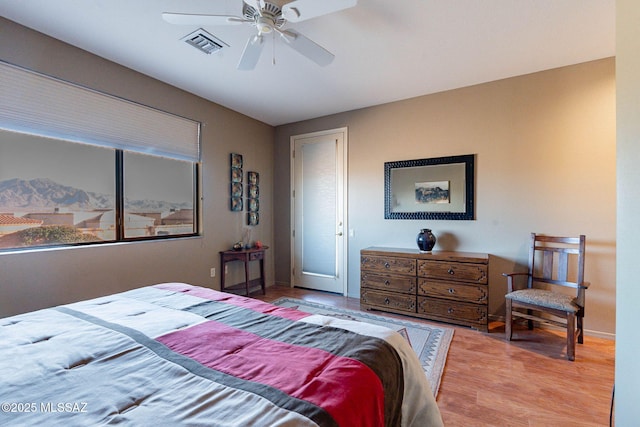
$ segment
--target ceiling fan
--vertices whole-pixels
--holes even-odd
[[[255,68],[263,48],[265,35],[277,33],[286,44],[299,53],[321,66],[325,66],[333,61],[335,55],[293,29],[282,29],[287,22],[295,23],[353,7],[357,4],[357,0],[296,0],[287,2],[280,0],[243,0],[242,16],[170,13],[166,12],[162,14],[163,19],[171,24],[194,25],[226,25],[249,24],[257,28],[257,33],[249,37],[237,67],[240,70],[251,70]]]

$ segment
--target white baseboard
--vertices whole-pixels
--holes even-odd
[[[611,333],[593,330],[585,329],[584,331],[584,335],[594,337],[612,340],[616,341],[615,340],[615,334]],[[563,330],[562,328],[551,325],[546,324],[542,324],[537,327],[544,329],[556,330],[559,331]],[[497,321],[504,322],[505,320],[505,316],[491,315],[488,318],[492,321]]]

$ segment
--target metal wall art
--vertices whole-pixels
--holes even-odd
[[[258,225],[259,221],[259,173],[250,170],[247,174],[247,224],[251,226]]]
[[[230,187],[230,207],[231,211],[236,211],[241,212],[243,209],[243,159],[242,155],[235,153],[230,153],[230,178],[231,182]]]

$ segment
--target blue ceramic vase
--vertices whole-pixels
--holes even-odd
[[[419,250],[423,252],[430,252],[434,247],[436,243],[436,236],[432,233],[430,229],[421,229],[420,233],[418,234],[416,239]]]

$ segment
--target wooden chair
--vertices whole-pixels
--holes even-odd
[[[583,344],[583,322],[585,303],[585,291],[589,285],[584,279],[585,236],[573,237],[554,237],[531,233],[529,253],[528,272],[522,273],[503,274],[507,279],[508,292],[505,296],[506,300],[506,312],[505,331],[507,340],[512,340],[512,322],[514,317],[527,319],[529,329],[533,329],[533,321],[560,326],[567,329],[567,358],[571,361],[575,360],[575,342]],[[518,291],[515,287],[515,279],[520,276],[527,278],[527,287]],[[561,288],[570,288],[575,291],[570,294]]]

